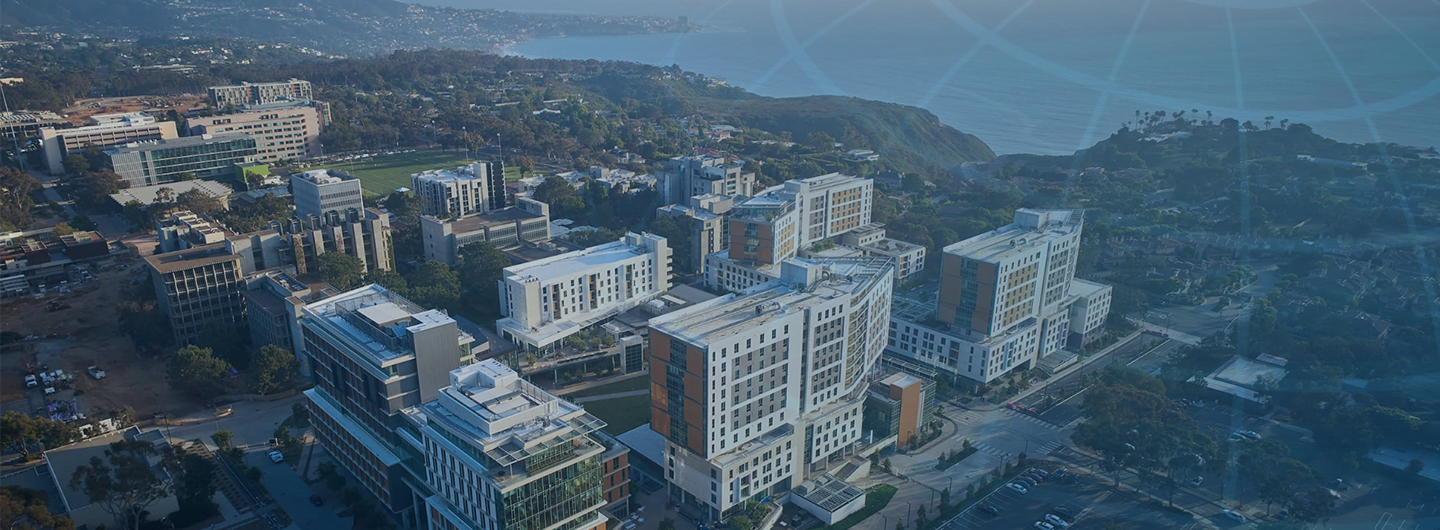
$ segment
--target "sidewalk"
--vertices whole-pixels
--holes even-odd
[[[555,395],[562,397],[577,392],[596,387],[627,380],[638,377],[648,377],[648,370],[641,370],[641,371],[608,378],[589,381],[560,389],[556,389],[546,390]],[[619,396],[610,396],[613,397],[621,397]]]
[[[1054,374],[1049,378],[1038,384],[1032,385],[1014,396],[1006,399],[1007,402],[1018,402],[1047,387],[1054,382],[1063,379],[1073,373],[1101,360],[1117,349],[1128,344],[1139,336],[1142,332],[1138,330],[1125,336],[1110,346]],[[964,407],[971,410],[986,411],[1002,407],[1002,405],[996,405],[983,401],[979,405]]]
[[[627,397],[642,396],[650,394],[648,389],[637,390],[608,394],[581,397],[574,400],[575,403],[580,404],[596,401],[600,401]]]

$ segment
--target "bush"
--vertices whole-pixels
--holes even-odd
[[[831,526],[826,530],[846,530],[855,526],[862,521],[878,512],[888,504],[898,490],[894,486],[882,484],[870,490],[866,495],[865,506],[859,511]]]

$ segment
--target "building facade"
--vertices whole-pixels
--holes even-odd
[[[449,385],[439,390],[436,399],[407,412],[407,419],[422,435],[425,481],[433,493],[423,499],[430,530],[604,529],[606,518],[601,511],[606,505],[603,487],[605,446],[590,435],[605,425],[578,405],[565,401],[525,381],[514,371],[493,359],[451,370]]]
[[[688,256],[682,256],[676,260],[675,269],[681,273],[704,273],[705,256],[725,249],[728,242],[728,215],[733,207],[733,198],[714,195],[703,195],[690,198],[690,205],[666,205],[657,209],[657,215],[668,215],[680,222],[680,218],[688,218],[691,232],[691,250]]]
[[[189,344],[199,337],[205,326],[212,321],[236,325],[245,323],[244,278],[240,257],[231,253],[224,243],[213,243],[167,253],[145,257],[160,310],[166,314],[173,334],[179,344]]]
[[[244,293],[247,321],[252,347],[257,350],[268,345],[280,347],[292,352],[299,352],[302,346],[298,343],[300,310],[307,305],[341,293],[328,284],[313,278],[302,279],[283,270],[268,270],[247,276],[245,280],[246,286]],[[297,356],[302,376],[309,378],[312,374],[308,358]]]
[[[242,106],[267,104],[290,100],[313,100],[313,90],[310,82],[293,78],[282,82],[254,83],[245,82],[239,85],[215,86],[208,87],[207,91],[211,104],[217,108],[238,107]]]
[[[295,160],[303,160],[323,154],[319,136],[324,126],[323,104],[309,101],[293,101],[247,106],[222,114],[207,116],[187,116],[191,137],[206,134],[242,133],[250,135],[256,142],[255,161],[266,163]]]
[[[25,111],[6,111],[0,112],[0,138],[11,140],[40,137],[40,129],[61,127],[67,124],[64,118],[54,112],[46,111]]]
[[[412,190],[421,201],[421,214],[442,217],[455,217],[478,213],[483,214],[506,207],[506,196],[503,164],[499,162],[477,163],[460,166],[455,170],[430,170],[412,175]]]
[[[65,174],[64,159],[69,155],[79,153],[90,147],[102,148],[125,144],[130,142],[174,139],[178,137],[174,122],[160,121],[143,112],[96,115],[91,117],[89,126],[65,129],[53,128],[41,128],[40,135],[47,166],[52,175]]]
[[[418,509],[427,493],[415,491],[417,471],[425,469],[426,454],[403,411],[436,399],[450,382],[449,373],[472,362],[471,345],[475,339],[459,329],[456,321],[440,310],[425,310],[393,292],[372,284],[304,306],[299,321],[301,355],[308,357],[314,387],[304,392],[317,439],[339,464],[355,476],[362,489],[374,496],[407,527],[422,526]]]
[[[291,178],[296,217],[304,219],[313,215],[323,217],[329,212],[344,212],[352,208],[364,210],[362,186],[360,180],[334,169],[321,169],[304,172]]]
[[[1075,326],[1095,332],[1108,314],[1108,289],[1096,289],[1095,302],[1080,311],[1083,320],[1073,320],[1075,302],[1083,297],[1074,294],[1074,277],[1083,222],[1082,210],[1017,210],[1012,224],[945,247],[938,296],[929,300],[899,299],[891,326],[890,352],[935,368],[948,375],[986,384],[1018,369],[1034,368],[1039,360],[1067,346]]]
[[[566,338],[608,318],[638,306],[666,292],[670,287],[671,250],[665,238],[650,234],[629,233],[617,241],[505,268],[500,284],[500,309],[505,318],[496,321],[497,332],[525,351],[540,354],[552,353]]]
[[[548,241],[550,237],[549,204],[526,198],[519,198],[514,206],[482,214],[475,214],[454,218],[440,218],[433,216],[424,216],[420,218],[426,260],[442,262],[453,266],[457,264],[460,249],[469,244],[479,242],[488,242],[502,248],[524,242],[535,243]]]
[[[888,259],[832,260],[821,261],[794,259],[782,262],[782,278],[661,316],[651,320],[651,428],[665,438],[664,466],[673,502],[695,512],[702,522],[718,521],[748,500],[788,490],[852,454],[862,435],[862,410],[868,382],[884,348],[893,278]]]
[[[105,150],[113,170],[127,183],[127,187],[141,187],[179,180],[186,176],[201,178],[232,174],[236,165],[250,164],[256,154],[256,141],[245,134],[221,134],[196,136],[148,142],[133,142]]]
[[[744,163],[740,161],[732,161],[724,157],[705,155],[692,155],[673,158],[662,162],[662,169],[656,176],[663,204],[686,204],[690,197],[698,195],[751,196],[756,190],[756,178],[754,172],[744,172]]]

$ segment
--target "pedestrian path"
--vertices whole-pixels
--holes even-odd
[[[1058,431],[1062,429],[1061,427],[1032,415],[1012,410],[1007,409],[1003,412],[1010,415],[1017,416],[1026,422],[1045,427],[1052,430]]]
[[[577,404],[628,397],[642,396],[650,394],[648,389],[637,390],[608,394],[581,397],[574,400]]]

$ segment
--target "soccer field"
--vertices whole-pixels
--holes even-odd
[[[361,180],[363,191],[367,197],[387,195],[399,188],[409,188],[411,184],[411,175],[427,170],[436,169],[452,169],[473,161],[462,154],[448,151],[421,151],[412,153],[377,156],[356,161],[339,161],[319,166],[313,169],[326,168],[335,169],[352,175]],[[519,178],[518,168],[505,167],[506,181],[512,181]]]

